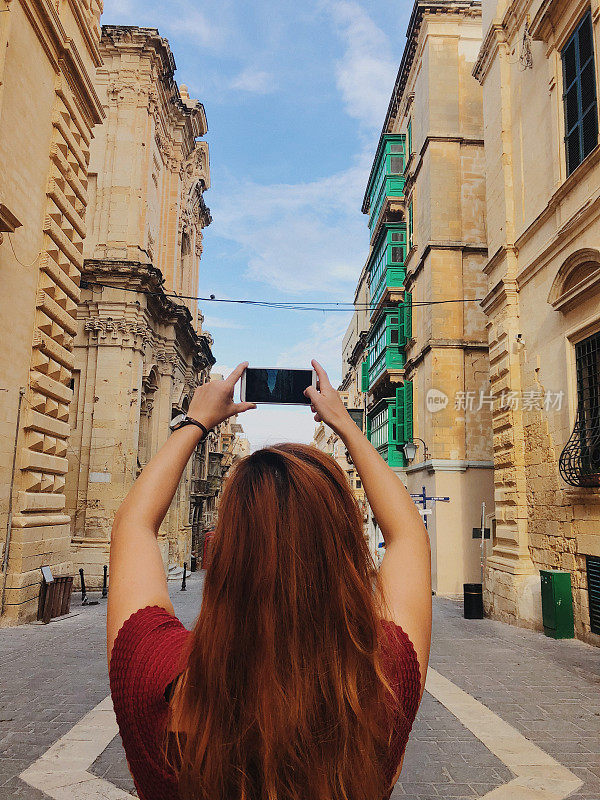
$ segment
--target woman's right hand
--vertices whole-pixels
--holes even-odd
[[[303,392],[311,401],[311,409],[314,413],[314,419],[318,422],[323,422],[333,429],[340,436],[349,423],[354,424],[347,411],[337,390],[332,386],[324,369],[314,358],[311,363],[317,374],[320,389],[310,386]]]

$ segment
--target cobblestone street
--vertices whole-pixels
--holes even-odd
[[[442,797],[499,800],[555,800],[568,796],[581,800],[600,800],[600,675],[598,650],[575,640],[559,641],[490,620],[463,620],[462,603],[434,598],[434,629],[427,689],[408,744],[403,773],[391,797],[418,800]],[[109,696],[105,646],[105,600],[98,605],[82,607],[74,601],[71,614],[45,625],[35,624],[0,630],[1,677],[0,682],[0,799],[44,800],[48,797],[81,800],[124,800],[134,793],[119,737],[114,735]],[[169,584],[176,610],[185,625],[191,627],[200,604],[203,573],[191,574],[187,592],[181,593],[179,581]],[[41,765],[56,757],[51,780],[45,778]],[[51,755],[35,764],[60,737],[65,737]],[[61,779],[55,765],[63,761],[69,773]],[[27,784],[18,776],[33,764]],[[77,725],[89,735],[68,734]]]

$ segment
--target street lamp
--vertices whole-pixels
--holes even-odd
[[[423,446],[423,452],[424,460],[427,461],[430,456],[426,445],[424,441],[418,437],[413,437],[413,441],[407,442],[403,445],[403,449],[406,459],[410,462],[414,460],[419,445],[415,442],[420,442]]]

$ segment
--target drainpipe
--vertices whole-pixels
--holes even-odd
[[[17,449],[20,421],[21,408],[22,402],[25,392],[25,387],[21,387],[19,391],[19,396],[17,413],[13,455],[11,478],[9,493],[8,508],[7,530],[3,564],[3,584],[1,601],[0,606],[0,618],[3,614],[4,610],[5,594],[10,543],[12,523],[12,502],[16,462]]]

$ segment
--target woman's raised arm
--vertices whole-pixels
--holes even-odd
[[[381,457],[350,417],[338,393],[332,386],[325,371],[317,362],[312,361],[319,379],[319,390],[309,387],[304,393],[310,398],[316,421],[323,421],[333,429],[344,442],[359,474],[373,514],[383,534],[386,550],[380,569],[380,577],[393,621],[402,626],[413,642],[419,659],[423,689],[429,654],[431,634],[431,555],[429,537],[417,508],[401,480]]]

